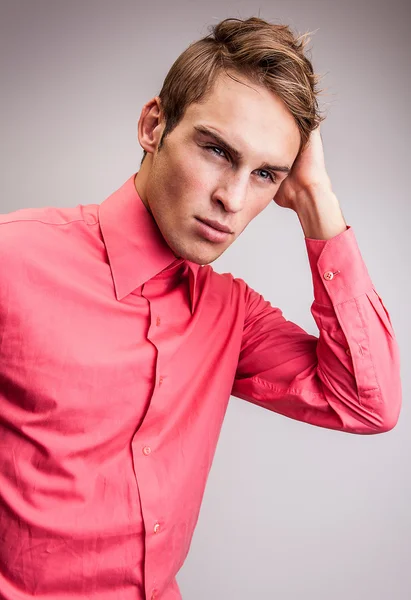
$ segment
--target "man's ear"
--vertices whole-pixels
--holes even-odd
[[[138,136],[139,142],[143,149],[148,153],[154,153],[159,145],[163,131],[165,127],[165,122],[163,112],[161,108],[161,103],[160,98],[156,96],[146,103],[142,109],[138,125]]]

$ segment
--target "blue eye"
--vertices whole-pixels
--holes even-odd
[[[264,170],[260,170],[259,172],[261,177],[261,174],[265,174],[265,176],[262,176],[262,179],[266,180],[270,180],[273,182],[277,181],[276,180],[275,176],[274,176],[268,171]]]

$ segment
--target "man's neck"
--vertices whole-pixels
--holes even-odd
[[[137,192],[147,210],[151,213],[147,199],[146,189],[147,185],[148,174],[150,169],[151,156],[147,155],[141,166],[139,171],[136,174],[134,180],[134,184]]]

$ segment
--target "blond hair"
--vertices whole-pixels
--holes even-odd
[[[244,76],[253,82],[264,86],[277,95],[284,103],[294,118],[299,129],[301,141],[299,153],[304,149],[312,130],[316,128],[323,119],[319,110],[317,96],[322,91],[317,89],[319,75],[315,74],[311,62],[304,53],[308,39],[308,33],[296,37],[287,25],[273,24],[256,17],[245,19],[229,18],[212,27],[209,35],[191,44],[176,60],[167,74],[159,95],[166,125],[159,145],[160,149],[165,137],[178,125],[189,105],[204,99],[211,90],[218,75],[223,72],[232,77],[236,74]]]

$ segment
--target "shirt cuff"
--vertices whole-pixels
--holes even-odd
[[[350,225],[347,229],[329,240],[320,240],[305,238],[309,262],[312,274],[314,298],[317,303],[330,306],[334,306],[363,294],[374,287],[358,246],[354,231]]]

